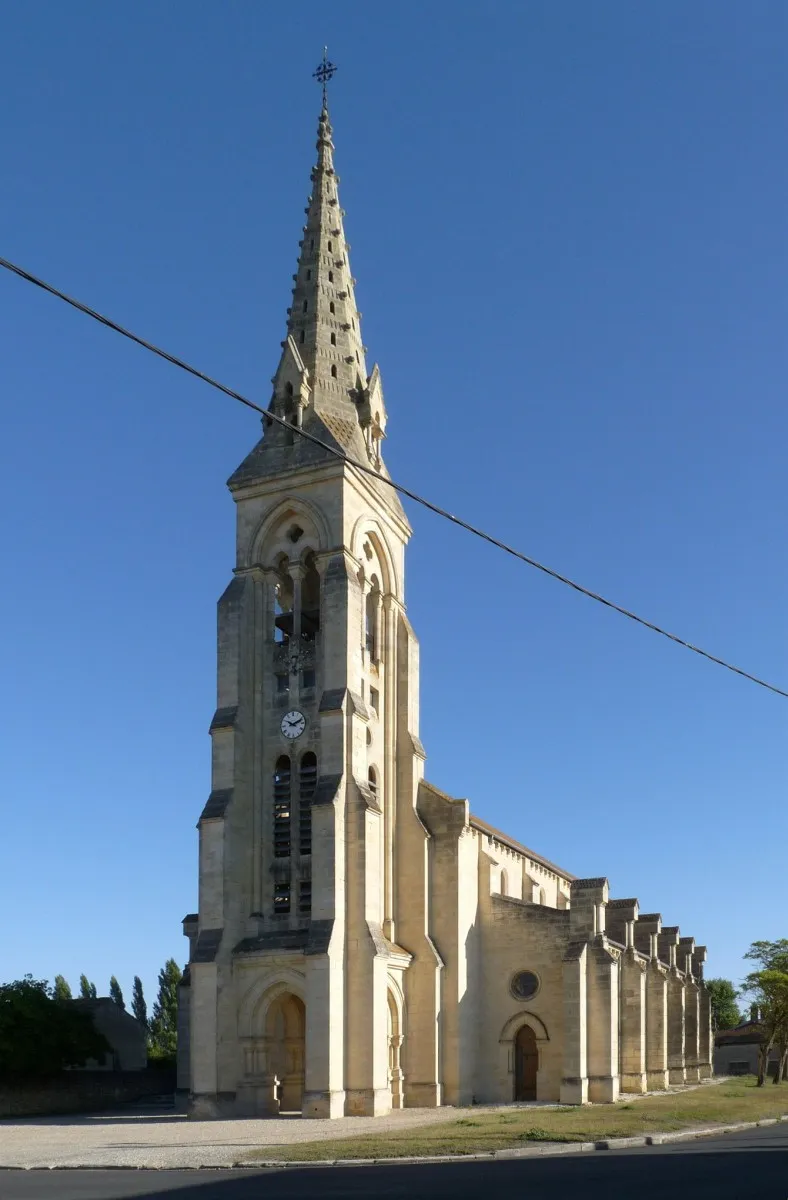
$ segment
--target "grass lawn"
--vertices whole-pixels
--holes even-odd
[[[358,1136],[267,1147],[251,1153],[250,1158],[307,1161],[318,1159],[399,1157],[424,1155],[467,1154],[510,1148],[528,1141],[573,1142],[678,1130],[699,1126],[756,1120],[788,1114],[788,1086],[769,1083],[757,1089],[755,1077],[750,1076],[704,1086],[688,1092],[621,1101],[613,1105],[496,1110],[481,1108],[454,1121]]]

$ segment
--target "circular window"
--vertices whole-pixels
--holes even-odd
[[[534,972],[526,970],[516,973],[513,977],[511,981],[510,987],[512,995],[518,1000],[524,1001],[532,998],[538,992],[540,985],[540,981],[538,976]]]

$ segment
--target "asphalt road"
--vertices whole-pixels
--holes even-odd
[[[0,1170],[0,1200],[126,1200],[304,1200],[308,1198],[371,1197],[393,1200],[465,1200],[505,1193],[514,1196],[577,1194],[585,1200],[706,1200],[788,1200],[788,1122],[774,1126],[722,1137],[660,1147],[591,1152],[560,1157],[451,1164],[334,1168],[290,1168],[247,1171],[43,1170]]]

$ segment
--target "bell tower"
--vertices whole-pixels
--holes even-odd
[[[227,482],[237,510],[236,561],[232,579],[218,604],[218,704],[212,720],[212,788],[199,822],[199,911],[184,921],[192,952],[182,998],[190,1048],[180,1067],[196,1115],[260,1114],[299,1108],[308,1117],[383,1113],[404,1103],[408,1085],[413,1103],[438,1103],[437,1026],[440,960],[427,935],[427,900],[417,887],[403,910],[409,831],[418,833],[412,845],[425,856],[416,800],[424,756],[418,737],[418,648],[404,609],[404,552],[411,530],[396,492],[390,487],[381,449],[387,422],[380,371],[367,369],[334,162],[332,130],[324,93],[309,197],[280,359],[268,411],[286,423],[263,418],[263,436]],[[419,979],[412,1029],[410,1080],[402,1065],[404,1008]],[[357,471],[343,456],[368,464],[374,474]],[[302,429],[324,445],[299,436]]]

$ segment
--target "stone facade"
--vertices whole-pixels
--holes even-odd
[[[218,694],[210,731],[213,745],[212,788],[199,821],[199,911],[183,920],[191,954],[181,990],[179,1088],[188,1089],[193,1116],[262,1115],[293,1110],[317,1117],[385,1113],[396,1107],[540,1099],[581,1104],[710,1074],[709,1003],[702,981],[703,950],[652,914],[641,918],[636,900],[610,900],[605,878],[580,880],[472,815],[467,801],[450,797],[424,780],[425,753],[419,738],[419,647],[405,611],[404,558],[411,530],[381,457],[386,415],[379,369],[367,373],[333,163],[331,128],[324,109],[287,330],[262,439],[228,481],[237,509],[236,566],[218,607]]]

